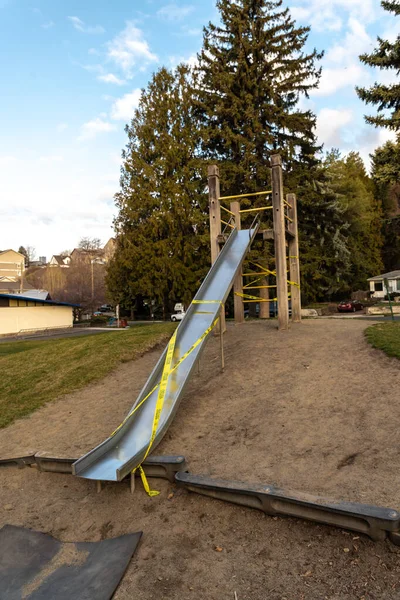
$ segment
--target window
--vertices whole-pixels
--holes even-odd
[[[375,281],[374,284],[375,291],[383,291],[383,282],[381,281]]]
[[[400,291],[400,279],[397,279],[396,282],[396,290],[399,291]]]

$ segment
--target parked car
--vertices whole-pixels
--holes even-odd
[[[104,313],[111,312],[113,311],[113,307],[112,306],[108,304],[103,304],[105,305],[101,305],[98,309],[99,312]]]
[[[355,311],[363,310],[364,307],[362,303],[358,301],[354,300],[345,300],[340,302],[337,308],[339,313],[340,312],[357,312]]]
[[[175,322],[177,321],[181,321],[184,317],[186,313],[185,311],[180,311],[171,315],[171,321]]]

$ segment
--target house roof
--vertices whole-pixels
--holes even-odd
[[[380,281],[386,278],[387,279],[392,279],[390,280],[396,279],[400,279],[400,270],[396,270],[373,277],[368,279],[368,281]]]
[[[60,263],[64,264],[64,260],[62,256],[60,255],[54,255],[53,254],[52,259],[54,258],[58,263]]]
[[[39,301],[45,304],[51,305],[60,306],[79,307],[80,305],[79,304],[75,304],[50,300],[39,299],[36,297],[29,297],[28,295],[14,294],[1,294],[0,298],[6,298],[20,300],[22,296],[24,300],[32,301],[35,302]]]
[[[18,297],[23,297],[24,299],[28,298],[31,299],[42,300],[46,300],[50,299],[50,295],[48,291],[47,290],[37,289],[30,289],[18,294]]]
[[[25,258],[25,256],[19,252],[16,251],[12,249],[8,249],[4,250],[0,250],[0,255],[4,253],[10,252],[14,252],[14,253],[19,255],[24,258]]]

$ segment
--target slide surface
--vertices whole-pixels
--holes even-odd
[[[237,231],[233,230],[214,264],[204,280],[177,331],[174,350],[164,403],[158,424],[156,435],[151,450],[153,451],[166,432],[176,412],[186,384],[206,342],[207,334],[176,368],[179,361],[205,333],[215,320],[230,291],[235,277],[257,231],[257,225],[254,229]],[[120,481],[139,465],[143,459],[150,442],[155,409],[168,346],[167,346],[127,417],[120,428],[106,440],[73,464],[73,473],[78,476],[96,480]],[[138,410],[131,414],[146,396],[148,397]]]

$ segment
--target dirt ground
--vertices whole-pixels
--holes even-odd
[[[364,320],[307,320],[285,332],[276,332],[275,323],[250,322],[242,326],[229,325],[225,341],[226,372],[220,374],[218,340],[211,339],[203,356],[201,373],[194,376],[171,428],[155,454],[185,454],[192,473],[267,484],[323,495],[335,500],[349,500],[400,508],[399,404],[400,364],[368,346],[363,337]],[[162,494],[150,500],[139,485],[132,497],[126,484],[109,484],[97,495],[94,483],[65,475],[39,473],[32,469],[1,469],[0,526],[9,523],[47,532],[64,541],[93,541],[139,530],[144,532],[141,545],[115,595],[116,600],[186,599],[229,600],[241,600],[400,599],[400,549],[387,542],[375,543],[363,536],[298,520],[266,517],[263,513],[190,494],[161,479],[151,482]],[[124,417],[160,354],[161,348],[121,367],[103,381],[50,404],[0,432],[0,457],[46,449],[57,455],[79,456],[104,439]]]

